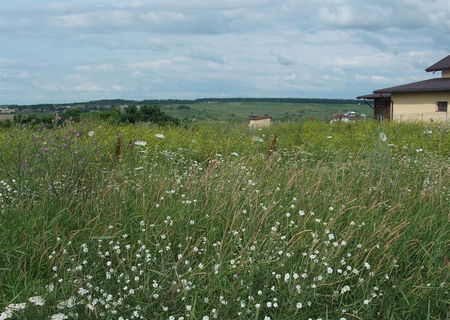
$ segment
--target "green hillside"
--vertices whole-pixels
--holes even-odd
[[[202,120],[216,120],[243,121],[253,116],[272,116],[274,120],[289,121],[302,120],[306,120],[312,117],[325,120],[330,118],[333,114],[342,113],[349,111],[355,111],[359,114],[365,114],[372,117],[372,109],[368,106],[364,104],[337,104],[315,103],[299,103],[269,102],[260,101],[258,102],[229,102],[207,103],[180,104],[170,105],[162,105],[160,109],[171,115],[181,119],[186,118]]]

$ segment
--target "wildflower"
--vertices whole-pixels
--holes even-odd
[[[159,133],[155,134],[155,137],[162,139],[166,138],[165,137],[163,134]]]
[[[364,265],[368,271],[370,268],[370,264],[366,262],[364,262]]]
[[[0,320],[5,320],[11,318],[13,315],[12,311],[9,309],[6,310],[0,314]]]
[[[341,290],[341,294],[342,294],[351,290],[349,286],[348,285],[344,286]]]
[[[327,273],[330,274],[334,273],[333,272],[333,269],[330,267],[327,268]]]
[[[296,306],[297,309],[301,309],[303,306],[303,304],[301,303],[297,303]]]
[[[82,295],[82,296],[87,294],[88,292],[89,294],[89,291],[81,287],[80,289],[79,287],[78,294],[81,295]]]
[[[380,135],[380,139],[382,142],[386,142],[387,141],[387,137],[385,133],[383,132],[381,132]]]
[[[145,141],[137,141],[133,143],[137,146],[146,146],[147,144],[147,142]]]
[[[90,137],[94,136],[95,132],[93,131],[89,131],[88,134],[89,138]]]
[[[43,306],[45,304],[45,300],[40,296],[33,296],[35,297],[31,297],[27,300],[31,303],[36,306]]]
[[[26,303],[19,303],[15,304],[12,304],[8,305],[6,309],[8,309],[12,311],[20,311],[25,309],[26,307]]]
[[[60,313],[56,314],[55,314],[51,316],[51,320],[61,320],[68,319],[68,316],[64,314]]]

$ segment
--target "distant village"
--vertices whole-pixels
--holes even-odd
[[[9,108],[5,107],[6,108],[0,108],[0,114],[14,114],[18,112],[18,109]]]

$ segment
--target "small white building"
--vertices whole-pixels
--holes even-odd
[[[18,110],[14,109],[11,109],[6,107],[4,108],[0,108],[0,113],[5,114],[9,114],[14,113]]]
[[[271,123],[272,117],[266,116],[263,116],[259,117],[249,118],[249,126],[252,127],[266,127],[271,125]]]

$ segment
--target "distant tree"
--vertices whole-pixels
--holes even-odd
[[[145,105],[141,107],[140,112],[141,113],[140,120],[142,121],[151,122],[159,124],[172,124],[177,125],[181,122],[177,119],[168,115],[161,111],[158,107],[154,106],[149,106]]]
[[[135,105],[131,105],[125,109],[123,113],[121,113],[121,118],[122,122],[124,122],[135,123],[139,121],[139,112],[136,106]]]
[[[153,106],[143,105],[139,109],[134,105],[127,108],[122,112],[120,114],[120,121],[125,122],[131,123],[144,122],[150,122],[162,125],[169,124],[177,125],[180,123],[179,119],[170,116],[161,111],[157,106]]]
[[[81,115],[81,111],[78,109],[69,108],[62,113],[61,118],[64,120],[71,120],[76,122],[80,121]]]

